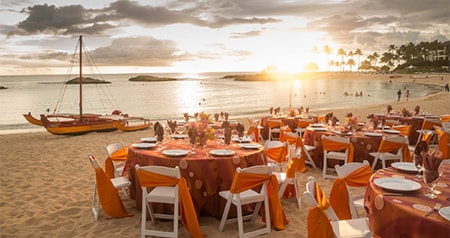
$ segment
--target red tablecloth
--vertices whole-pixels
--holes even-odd
[[[414,173],[410,174],[396,171],[391,168],[387,169],[378,170],[371,178],[365,194],[365,208],[368,213],[369,223],[372,232],[380,237],[403,237],[408,238],[431,237],[450,237],[450,222],[441,216],[435,210],[428,218],[423,215],[438,202],[442,204],[442,207],[450,206],[450,165],[446,165],[444,173],[436,187],[442,193],[435,199],[431,199],[424,196],[426,192],[426,188],[422,180],[416,178]],[[421,189],[417,191],[408,192],[401,196],[384,196],[385,193],[390,192],[383,189],[374,184],[374,180],[378,178],[384,178],[387,177],[401,177],[421,183]]]
[[[220,216],[225,205],[225,200],[219,198],[218,192],[224,190],[230,189],[234,173],[237,167],[245,168],[250,166],[267,164],[265,160],[261,155],[263,145],[258,149],[245,149],[241,148],[235,144],[230,145],[230,149],[236,151],[234,156],[219,157],[210,155],[207,151],[219,149],[225,149],[225,145],[221,144],[217,144],[213,141],[208,141],[207,149],[205,150],[198,145],[195,150],[196,154],[180,157],[169,157],[162,154],[158,149],[144,150],[136,149],[130,145],[128,155],[125,171],[128,175],[131,182],[130,191],[130,197],[136,199],[136,208],[141,209],[141,189],[137,180],[134,168],[137,163],[141,166],[154,165],[173,167],[178,166],[180,167],[181,174],[187,181],[197,214],[217,217]],[[169,140],[163,146],[167,149],[177,149],[190,150],[189,142],[182,140]]]

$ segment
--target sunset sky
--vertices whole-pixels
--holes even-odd
[[[103,73],[177,72],[192,73],[218,71],[260,71],[269,66],[273,66],[280,71],[297,72],[302,70],[307,63],[316,62],[325,71],[325,55],[313,52],[314,45],[321,51],[325,45],[331,46],[334,58],[339,47],[347,51],[361,49],[366,56],[374,52],[385,52],[390,44],[399,45],[414,42],[437,40],[443,42],[450,39],[450,4],[448,0],[252,0],[150,0],[146,1],[64,0],[1,0],[0,5],[0,75],[27,74],[62,74],[66,72],[79,35],[83,35],[85,45]]]

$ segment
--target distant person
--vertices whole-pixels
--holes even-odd
[[[448,83],[443,87],[445,88],[445,92],[449,92],[449,84]]]
[[[406,100],[407,102],[410,94],[409,90],[408,89],[405,94],[406,98]]]
[[[401,95],[402,93],[400,88],[397,92],[398,100],[396,101],[400,101]]]

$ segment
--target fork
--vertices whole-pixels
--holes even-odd
[[[425,218],[426,217],[430,216],[433,211],[438,211],[441,207],[441,203],[436,203],[432,210],[429,211],[424,214]]]

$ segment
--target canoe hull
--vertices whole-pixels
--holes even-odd
[[[105,119],[97,117],[91,117],[83,118],[82,122],[77,119],[67,121],[57,122],[49,121],[45,115],[41,115],[41,119],[47,131],[53,134],[62,135],[74,135],[83,134],[96,131],[94,132],[112,131],[118,129],[113,125],[114,120],[109,119]]]
[[[116,128],[122,131],[135,131],[148,129],[153,124],[148,120],[143,120],[143,121],[137,124],[129,124],[128,121],[114,121],[113,123],[115,127]]]

